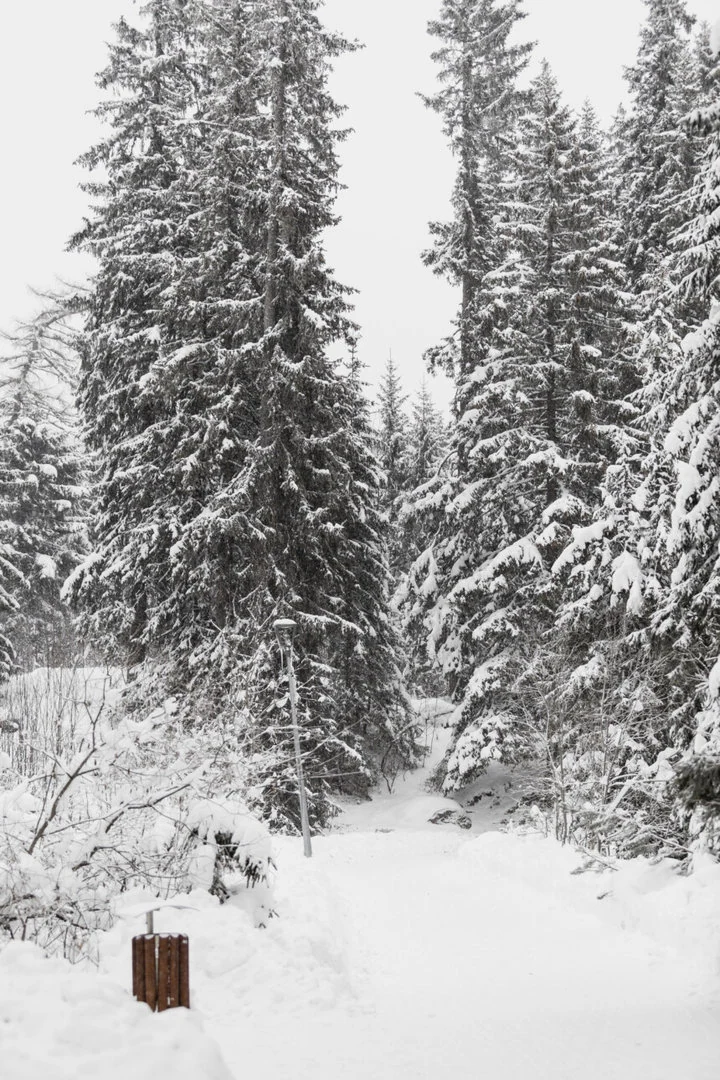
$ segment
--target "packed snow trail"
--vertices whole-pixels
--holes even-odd
[[[233,1015],[232,995],[218,1001],[210,1032],[218,1038],[231,1071],[239,1078],[250,1073],[257,1079],[436,1080],[440,1077],[469,1080],[485,1075],[542,1080],[678,1080],[716,1080],[720,1057],[720,1000],[702,994],[700,980],[667,950],[636,934],[608,925],[584,911],[567,910],[562,892],[556,897],[521,884],[492,863],[505,838],[497,836],[476,846],[446,835],[398,832],[389,834],[357,834],[318,840],[312,871],[289,852],[281,865],[298,882],[317,869],[333,888],[333,906],[347,934],[345,957],[339,957],[355,994],[340,989],[336,1002],[288,1000],[280,986],[273,1007]]]
[[[228,906],[190,915],[183,927],[191,936],[194,1006],[208,1034],[218,1041],[233,1077],[264,1080],[473,1080],[487,1075],[516,1080],[716,1080],[720,1055],[720,868],[712,864],[692,882],[641,861],[618,873],[572,875],[578,855],[539,835],[520,836],[492,831],[503,812],[503,776],[486,781],[487,796],[472,813],[473,829],[428,824],[428,818],[449,803],[423,791],[424,775],[416,774],[370,802],[347,808],[337,831],[315,840],[313,859],[304,860],[299,839],[278,842],[278,915],[263,932],[250,928],[244,915]]]

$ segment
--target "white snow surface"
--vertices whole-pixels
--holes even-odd
[[[204,1032],[200,1013],[178,1009],[154,1016],[145,1005],[137,1003],[116,982],[57,959],[47,959],[33,944],[12,942],[0,954],[0,1049],[3,1080],[167,1080],[233,1080],[215,1042]]]
[[[259,930],[242,906],[223,905],[199,890],[181,899],[189,908],[157,913],[156,928],[189,933],[192,1008],[154,1016],[130,999],[130,937],[142,930],[143,896],[125,895],[116,927],[104,937],[100,975],[44,958],[31,945],[13,945],[0,956],[0,1036],[3,1080],[51,1080],[89,1076],[112,1080],[224,1080],[252,1076],[254,1080],[466,1080],[495,1075],[506,1080],[716,1080],[720,1054],[720,865],[699,856],[692,876],[678,877],[672,863],[638,860],[577,874],[584,857],[539,833],[500,832],[515,799],[513,775],[497,764],[456,802],[425,790],[425,780],[447,747],[449,707],[440,701],[424,704],[429,755],[425,770],[398,779],[368,802],[345,801],[333,832],[314,839],[313,859],[303,858],[301,840],[276,839],[276,916]],[[438,809],[462,810],[472,828],[428,823]]]

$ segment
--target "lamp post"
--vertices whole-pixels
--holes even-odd
[[[305,857],[312,857],[312,851],[306,790],[305,786],[299,730],[297,715],[297,697],[294,667],[293,640],[297,624],[293,619],[278,619],[273,624],[283,659],[287,658],[287,665],[292,724],[299,792],[300,812]]]

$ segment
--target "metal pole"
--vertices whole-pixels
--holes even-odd
[[[312,850],[307,799],[304,776],[297,712],[297,701],[292,642],[288,650],[288,676],[290,696],[292,725],[296,759],[302,833],[303,837],[304,854],[307,858],[312,856]]]

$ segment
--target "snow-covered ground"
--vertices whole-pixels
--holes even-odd
[[[577,874],[578,855],[541,836],[497,832],[510,800],[508,776],[492,772],[466,808],[471,828],[428,824],[435,812],[453,805],[423,789],[426,775],[443,753],[446,733],[430,728],[428,769],[402,779],[367,803],[346,805],[334,832],[314,840],[314,857],[306,861],[300,840],[277,840],[276,918],[258,931],[246,912],[196,892],[186,900],[195,910],[161,912],[158,928],[190,934],[193,1011],[152,1016],[120,990],[129,986],[129,938],[144,928],[132,902],[104,942],[100,977],[40,958],[31,946],[15,946],[0,957],[0,1037],[4,1080],[49,1080],[79,1077],[223,1080],[252,1076],[254,1080],[473,1080],[484,1075],[533,1080],[716,1080],[720,1055],[720,866],[700,864],[692,878],[678,878],[667,864],[627,863],[617,871]]]

